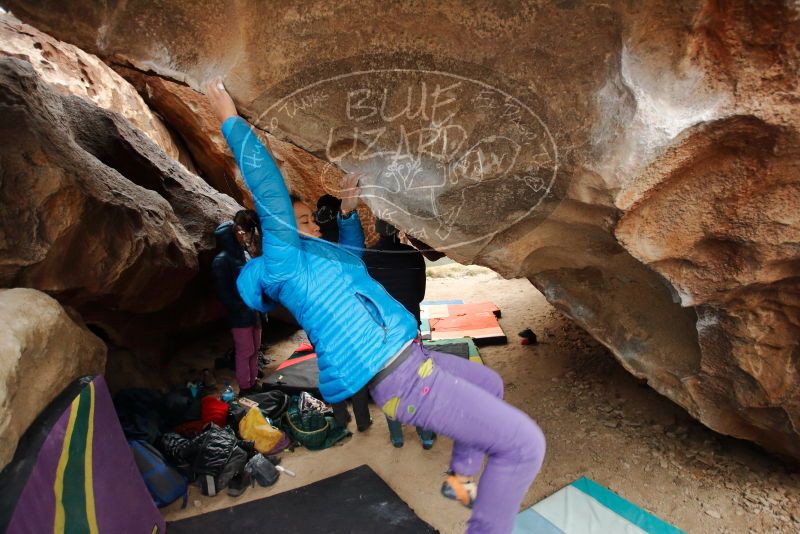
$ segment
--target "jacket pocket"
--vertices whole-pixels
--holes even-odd
[[[355,292],[355,296],[364,308],[367,313],[376,324],[378,326],[383,330],[383,341],[386,342],[388,333],[386,323],[378,307],[371,298],[359,292]]]

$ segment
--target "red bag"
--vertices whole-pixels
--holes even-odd
[[[228,404],[220,400],[213,396],[206,396],[201,401],[201,417],[204,424],[212,422],[221,427],[227,426]]]

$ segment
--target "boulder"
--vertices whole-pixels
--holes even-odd
[[[74,380],[82,376],[104,373],[106,359],[106,346],[99,338],[89,331],[78,316],[65,310],[56,300],[41,292],[31,289],[0,289],[0,470],[13,458],[19,439],[44,408]]]
[[[182,138],[188,148],[200,174],[206,182],[217,190],[228,194],[243,206],[252,207],[252,200],[232,153],[221,133],[219,121],[212,111],[204,95],[185,85],[133,69],[117,65],[114,69],[133,85],[152,108],[157,111]],[[256,131],[262,141],[271,151],[291,191],[305,200],[313,209],[319,197],[338,188],[342,175],[339,168],[286,141],[281,140],[261,129]],[[378,237],[374,231],[374,218],[371,211],[362,203],[358,209],[369,243]]]
[[[189,169],[193,169],[192,162],[180,148],[167,127],[149,108],[131,85],[124,80],[99,58],[65,42],[59,41],[29,25],[22,23],[10,14],[0,14],[0,56],[15,57],[30,62],[39,76],[60,94],[82,96],[100,107],[120,113],[133,125],[146,135],[171,157],[184,163]]]
[[[4,178],[0,185],[0,230],[0,287],[30,287],[39,289],[76,308],[88,322],[101,323],[109,336],[121,342],[122,331],[131,332],[127,342],[144,341],[141,330],[133,334],[137,316],[150,317],[186,298],[186,292],[201,296],[211,295],[210,285],[197,288],[196,279],[214,254],[213,228],[240,208],[230,197],[218,193],[171,158],[120,115],[98,107],[82,97],[60,95],[38,76],[29,63],[9,57],[0,59],[0,156]],[[175,329],[210,311],[206,309],[195,310],[190,314],[161,317],[161,329]]]
[[[148,75],[137,70],[116,65],[114,69],[136,88],[150,107],[158,112],[182,138],[190,152],[200,176],[215,189],[229,195],[240,204],[252,207],[252,201],[240,174],[235,160],[220,130],[219,120],[213,114],[204,96],[191,88],[156,76]]]
[[[798,316],[800,281],[797,276],[800,256],[800,215],[797,202],[800,197],[800,139],[796,132],[753,117],[737,117],[711,122],[687,131],[657,162],[658,190],[633,204],[620,219],[615,232],[620,242],[638,259],[668,280],[682,306],[695,310],[700,357],[680,377],[693,412],[702,420],[714,420],[718,431],[766,443],[779,450],[800,452],[800,358]]]
[[[795,301],[800,270],[797,209],[800,204],[798,162],[800,32],[797,3],[784,0],[718,2],[714,0],[505,3],[413,4],[322,0],[297,6],[255,4],[209,7],[168,0],[155,7],[129,2],[112,7],[83,1],[7,0],[6,4],[23,20],[106,59],[198,88],[205,79],[221,74],[243,113],[261,129],[343,169],[370,171],[371,177],[363,184],[367,203],[378,214],[458,260],[486,264],[506,276],[526,276],[556,305],[611,349],[623,365],[715,430],[757,442],[778,453],[800,460],[800,310]],[[337,182],[321,178],[322,188],[336,193]]]

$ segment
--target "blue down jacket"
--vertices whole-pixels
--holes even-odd
[[[292,204],[282,176],[273,159],[245,121],[238,117],[230,117],[222,124],[222,132],[231,148],[254,200],[255,209],[260,219],[263,238],[263,254],[244,265],[237,281],[238,290],[245,303],[254,309],[267,313],[278,301],[289,310],[306,332],[318,355],[320,391],[327,402],[336,403],[350,397],[362,388],[403,346],[418,335],[416,319],[370,277],[362,260],[364,237],[357,214],[338,220],[340,237],[338,245],[320,239],[302,236],[297,231]]]

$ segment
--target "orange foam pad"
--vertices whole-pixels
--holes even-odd
[[[502,333],[498,322],[492,311],[484,311],[484,312],[453,316],[435,319],[430,319],[431,330],[436,333],[462,331],[478,331],[490,329],[498,331]]]
[[[495,327],[478,329],[455,330],[433,331],[431,335],[431,341],[448,340],[454,338],[454,336],[463,337],[469,337],[478,340],[489,338],[501,338],[505,339],[505,334],[499,325]]]
[[[480,302],[482,303],[462,304],[455,304],[447,305],[449,316],[463,315],[468,314],[477,314],[489,312],[496,316],[500,314],[500,309],[494,304],[490,302]]]

